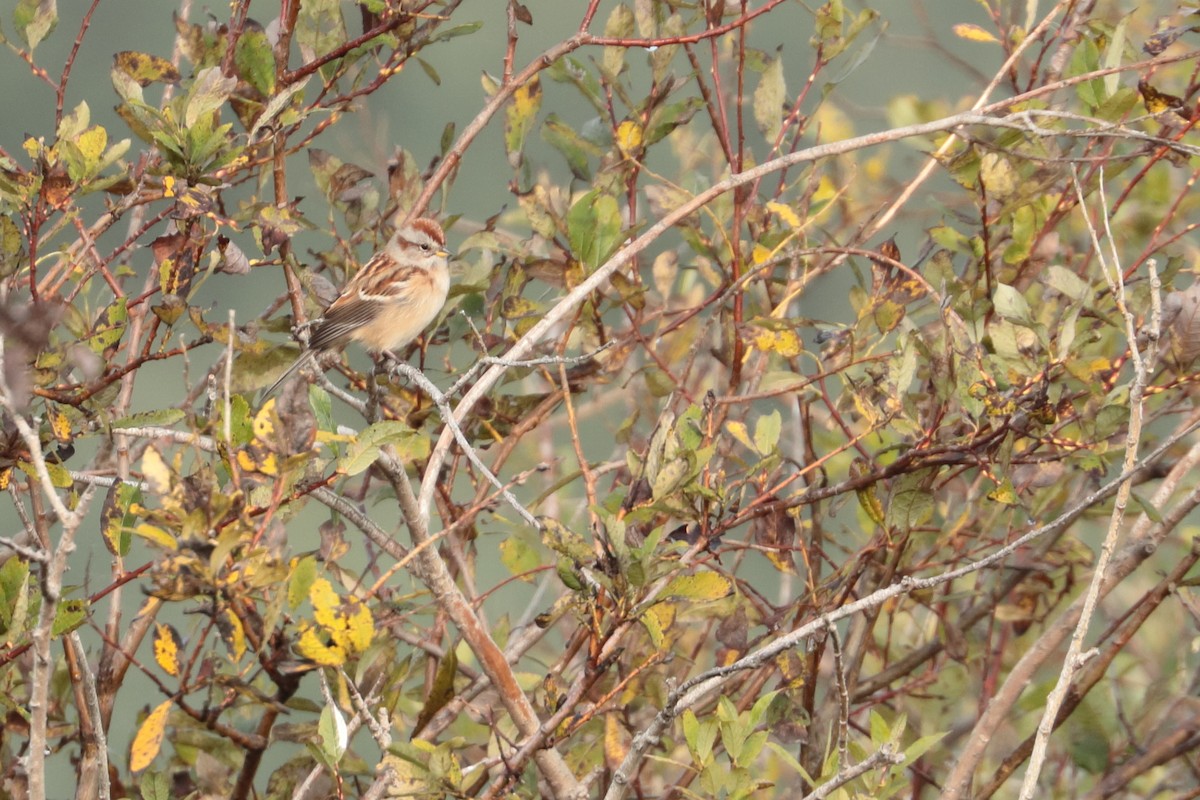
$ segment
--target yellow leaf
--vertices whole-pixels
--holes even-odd
[[[790,330],[775,331],[771,330],[763,330],[755,335],[754,344],[757,349],[764,352],[775,352],[786,358],[794,357],[800,354],[803,349],[799,338],[795,332]]]
[[[666,638],[665,633],[675,618],[675,606],[670,603],[659,603],[646,610],[642,615],[640,619],[650,637],[652,643],[657,650],[663,650]]]
[[[760,244],[755,243],[752,253],[752,263],[756,266],[763,264],[771,255],[773,251]]]
[[[794,563],[789,552],[782,552],[772,549],[767,549],[764,554],[780,572],[796,575],[797,573]],[[735,659],[737,656],[736,652],[730,651]]]
[[[735,439],[741,443],[748,449],[752,451],[757,452],[749,433],[747,427],[743,422],[735,420],[730,420],[726,422],[726,428]]]
[[[999,43],[999,40],[990,32],[977,25],[966,23],[960,23],[953,26],[954,33],[961,38],[969,41],[989,43]]]
[[[733,590],[730,580],[715,572],[710,571],[691,575],[680,576],[671,581],[663,592],[663,596],[705,601],[717,600],[728,596]]]
[[[767,203],[767,209],[778,215],[791,229],[795,230],[801,227],[801,220],[794,210],[789,206],[784,204],[772,201]]]
[[[175,197],[176,193],[175,188],[176,179],[172,176],[169,175],[164,177],[163,181],[164,197],[169,198]]]
[[[309,591],[309,598],[314,608],[314,619],[323,628],[333,643],[332,648],[338,651],[339,664],[350,655],[360,654],[369,646],[373,638],[374,626],[372,614],[367,606],[354,598],[343,599],[339,597],[328,580],[322,578],[314,581]]]
[[[346,655],[341,648],[325,644],[319,636],[315,628],[309,627],[302,632],[296,646],[297,652],[302,656],[318,664],[325,666],[339,666],[345,663]]]
[[[178,544],[174,537],[166,531],[153,525],[147,523],[143,523],[134,528],[134,533],[145,538],[170,550],[174,551],[178,549]]]
[[[336,618],[336,606],[341,602],[328,579],[320,578],[313,582],[309,590],[309,598],[314,608],[314,619],[323,627],[329,628]]]
[[[823,203],[833,199],[838,195],[838,190],[831,178],[827,175],[823,175],[819,180],[817,188],[814,192],[812,200],[816,203]]]
[[[92,126],[78,136],[76,143],[89,167],[96,164],[102,156],[107,145],[107,134],[104,128],[99,126]]]
[[[871,520],[881,527],[885,521],[885,513],[882,504],[878,498],[876,493],[874,483],[861,489],[855,490],[860,506]]]
[[[169,625],[162,623],[156,623],[156,631],[153,643],[154,658],[160,667],[171,676],[178,676],[181,668],[180,658],[181,640],[178,633]]]
[[[606,763],[611,770],[615,770],[623,761],[628,750],[628,735],[623,729],[615,713],[605,715],[604,751]]]
[[[56,404],[47,404],[48,419],[50,423],[52,432],[56,439],[61,442],[69,442],[71,439],[71,424],[69,419]]]
[[[617,131],[616,142],[621,153],[628,156],[640,148],[643,141],[643,134],[641,126],[635,121],[625,120],[619,126]]]
[[[230,609],[225,608],[219,630],[235,662],[239,661],[244,654],[246,649],[244,629],[240,620]]]
[[[278,463],[275,454],[270,452],[261,453],[262,458],[258,460],[247,450],[238,450],[237,455],[237,461],[242,470],[257,472],[270,476],[278,475]]]
[[[142,461],[142,470],[144,479],[149,485],[152,492],[157,495],[164,495],[169,493],[171,486],[171,472],[159,453],[152,447],[148,447],[144,453]]]
[[[370,646],[373,637],[374,627],[373,618],[369,608],[356,599],[351,599],[346,603],[352,609],[345,618],[345,644],[352,653],[361,654]]]
[[[168,700],[157,706],[146,718],[135,737],[131,748],[130,769],[134,772],[141,771],[150,765],[159,752],[164,734],[167,717],[173,702]]]
[[[999,503],[1010,506],[1019,504],[1018,503],[1014,487],[1010,479],[1006,478],[986,496],[991,500]]]
[[[513,96],[513,106],[518,114],[523,117],[534,114],[540,105],[542,92],[539,80],[536,77],[517,89]]]
[[[255,438],[260,439],[266,439],[275,431],[276,427],[275,421],[278,418],[275,412],[275,398],[270,398],[263,406],[255,417],[253,424],[253,430]]]

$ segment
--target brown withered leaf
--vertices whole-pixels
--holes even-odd
[[[744,653],[748,643],[748,631],[751,626],[747,620],[744,607],[738,606],[733,613],[723,618],[716,630],[716,639],[723,645],[739,654]]]
[[[1170,352],[1170,359],[1175,370],[1180,373],[1189,372],[1191,366],[1200,355],[1200,283],[1196,283],[1187,289],[1169,293],[1163,302],[1163,325],[1168,337]]]
[[[1190,121],[1191,115],[1183,99],[1177,96],[1160,91],[1149,83],[1146,79],[1142,78],[1138,83],[1138,89],[1148,112],[1155,115],[1162,115],[1162,121],[1169,124],[1187,125]]]
[[[1143,51],[1152,56],[1159,55],[1186,33],[1190,31],[1194,32],[1200,30],[1197,26],[1189,25],[1182,25],[1168,26],[1167,22],[1171,21],[1172,17],[1164,17],[1159,19],[1156,26],[1159,30],[1147,38],[1143,45]],[[1197,12],[1193,9],[1187,13],[1194,17]]]
[[[907,270],[899,269],[896,264],[903,263],[900,251],[893,236],[881,244],[878,250],[880,258],[870,258],[874,266],[873,275],[873,294],[879,298],[903,306],[924,296],[926,292],[924,285]]]
[[[3,362],[4,376],[14,404],[22,409],[29,400],[29,388],[32,375],[28,365],[49,345],[50,334],[63,312],[62,304],[51,301],[43,301],[38,303],[16,302],[0,307],[0,335],[4,340],[5,349]]]
[[[217,246],[222,258],[218,271],[226,274],[237,275],[244,275],[249,273],[251,268],[250,262],[242,249],[225,236],[221,235],[217,240]]]
[[[790,574],[796,574],[796,569],[791,550],[794,545],[797,530],[795,521],[783,507],[774,507],[770,512],[757,520],[754,526],[754,541],[764,549],[764,553],[777,569]]]
[[[64,166],[55,165],[44,172],[40,192],[42,199],[49,205],[55,208],[61,208],[67,201],[75,189],[75,185],[68,175]]]
[[[150,245],[156,266],[159,272],[160,288],[165,296],[171,294],[186,297],[190,291],[192,280],[194,276],[196,260],[203,244],[182,232],[177,231],[157,237]]]

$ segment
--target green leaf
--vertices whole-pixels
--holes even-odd
[[[60,140],[72,140],[79,136],[90,124],[90,109],[86,101],[82,101],[73,109],[64,115],[59,124],[55,137]]]
[[[171,800],[170,785],[166,775],[160,772],[145,772],[142,777],[139,784],[139,790],[142,800]]]
[[[119,429],[154,426],[167,427],[175,424],[185,419],[186,415],[183,410],[175,408],[169,408],[160,410],[140,412],[124,417],[112,423],[112,428]]]
[[[302,92],[312,76],[310,76],[303,80],[292,84],[279,93],[272,96],[265,106],[262,112],[255,120],[248,137],[249,141],[255,141],[261,129],[276,118],[283,115],[285,122],[291,122],[293,117],[297,121],[302,117],[294,109],[289,110],[293,97]]]
[[[658,500],[668,498],[677,490],[686,483],[692,472],[692,463],[687,457],[677,457],[665,461],[653,478],[651,485],[653,499]]]
[[[669,624],[669,619],[673,617],[674,610],[669,603],[659,603],[652,606],[640,615],[639,619],[646,631],[655,650],[661,651],[666,643],[666,629]]]
[[[1037,215],[1031,205],[1022,205],[1013,210],[1011,231],[1012,240],[1004,252],[1003,257],[1006,264],[1018,264],[1028,258],[1032,250],[1033,240],[1038,228]]]
[[[1141,493],[1135,490],[1130,493],[1134,501],[1140,508],[1145,515],[1154,523],[1159,524],[1163,523],[1163,518],[1159,510]]]
[[[127,303],[127,298],[123,297],[116,299],[107,309],[94,326],[90,335],[86,340],[89,348],[99,355],[119,341],[126,329],[128,316]]]
[[[73,485],[73,481],[66,467],[59,462],[47,460],[45,466],[52,485],[57,488],[68,488]],[[16,466],[28,475],[36,480],[38,479],[36,468],[30,462],[19,461]]]
[[[715,572],[707,571],[691,575],[684,575],[676,577],[665,587],[661,596],[663,599],[674,597],[697,601],[713,601],[721,599],[733,593],[733,586],[731,580]]]
[[[1116,122],[1124,119],[1137,104],[1139,96],[1135,89],[1131,87],[1123,87],[1108,98],[1095,109],[1094,116],[1107,121]]]
[[[230,400],[230,445],[241,447],[249,444],[254,439],[253,420],[250,404],[242,394],[234,394]],[[224,405],[221,403],[221,416],[218,420],[217,430],[222,438],[225,434]]]
[[[314,556],[308,555],[298,561],[288,578],[287,595],[288,608],[293,611],[299,607],[309,596],[309,592],[317,577],[317,563]]]
[[[1013,167],[1010,161],[1001,154],[993,152],[987,152],[980,158],[979,169],[979,179],[985,188],[989,197],[1003,199],[1012,196],[1018,189],[1020,185],[1020,175]]]
[[[0,627],[7,641],[12,642],[24,632],[31,613],[36,612],[36,608],[31,608],[31,599],[36,606],[40,601],[40,594],[35,594],[30,591],[30,580],[28,563],[19,558],[8,558],[0,567]]]
[[[767,455],[776,449],[781,432],[782,420],[780,412],[776,409],[769,414],[759,417],[756,423],[754,435],[754,441],[755,449],[762,455]]]
[[[521,153],[526,139],[535,122],[542,98],[542,90],[540,82],[536,76],[516,90],[506,110],[505,131],[505,146],[510,166],[517,168],[521,162]]]
[[[593,549],[583,536],[567,528],[558,521],[548,517],[543,517],[538,520],[542,525],[542,534],[543,542],[553,550],[569,560],[580,563],[591,561],[595,556]]]
[[[1082,301],[1090,295],[1090,287],[1085,281],[1073,272],[1060,265],[1056,264],[1050,266],[1045,274],[1048,285],[1073,301]]]
[[[200,121],[219,109],[228,99],[238,83],[235,78],[223,76],[219,67],[212,67],[198,73],[188,95],[184,115],[184,124],[187,129],[193,129]]]
[[[1088,773],[1099,774],[1105,771],[1111,764],[1110,753],[1110,744],[1113,738],[1112,710],[1102,707],[1095,693],[1089,693],[1080,703],[1064,725],[1068,751],[1075,764]]]
[[[532,580],[531,572],[541,566],[541,558],[537,550],[525,535],[518,533],[507,537],[499,544],[501,562],[511,574],[526,580]]]
[[[345,721],[339,709],[334,704],[324,706],[318,722],[318,735],[320,739],[322,753],[331,765],[337,764],[345,752],[347,744],[347,729]]]
[[[455,696],[454,682],[458,665],[456,649],[451,645],[446,650],[440,661],[424,705],[419,712],[413,731],[413,735],[420,731],[433,717],[440,710]]]
[[[276,67],[273,49],[265,33],[261,29],[249,28],[242,33],[235,47],[234,62],[239,75],[248,83],[265,97],[270,97],[275,94],[276,78]]]
[[[335,430],[332,408],[332,399],[329,393],[321,387],[315,384],[311,384],[308,391],[309,397],[309,403],[314,412],[319,430],[331,432]]]
[[[993,302],[996,313],[1003,318],[1027,327],[1034,324],[1031,309],[1028,303],[1018,290],[1008,284],[998,284],[994,293]]]
[[[443,41],[472,34],[479,30],[483,27],[483,21],[474,21],[438,29],[429,39],[430,42],[439,41]]]
[[[768,737],[768,731],[755,731],[746,737],[735,755],[731,752],[731,756],[739,767],[744,768],[750,767],[758,757],[767,741]]]
[[[769,741],[767,745],[781,761],[804,779],[806,783],[814,784],[815,782],[791,752],[778,743]]]
[[[52,624],[51,630],[52,636],[59,636],[77,629],[86,621],[89,605],[85,599],[69,599],[61,602],[56,609],[55,618]]]
[[[904,765],[910,764],[915,762],[931,748],[946,736],[948,732],[940,732],[921,737],[903,751],[904,759]]]
[[[703,99],[696,97],[691,97],[685,100],[658,107],[652,112],[644,134],[645,146],[650,146],[663,139],[679,126],[684,125],[703,107]]]
[[[771,61],[763,73],[753,95],[753,113],[759,129],[769,140],[774,141],[780,132],[784,116],[783,105],[787,97],[782,58],[778,57]]]
[[[24,260],[24,239],[19,228],[9,215],[0,215],[0,278],[9,276],[18,269]]]
[[[375,423],[362,431],[347,449],[347,453],[338,461],[338,472],[349,475],[356,475],[370,467],[378,458],[382,447],[386,445],[392,445],[396,448],[398,457],[405,459],[419,458],[428,454],[430,445],[428,437],[419,433],[401,421],[391,420]]]
[[[888,743],[892,738],[892,732],[886,721],[878,711],[873,709],[869,715],[869,720],[870,740],[873,745],[880,746]]]
[[[611,12],[605,25],[604,36],[610,38],[629,38],[634,31],[635,19],[633,12],[624,4],[618,4]],[[608,79],[615,80],[623,68],[628,48],[622,47],[605,47],[602,55],[601,70]]]
[[[122,482],[116,482],[107,490],[101,513],[101,532],[105,545],[111,554],[123,556],[128,553],[135,516],[129,513],[130,506],[135,502],[141,502],[141,492],[138,487]]]
[[[923,470],[918,472],[905,474],[897,480],[886,510],[886,525],[893,530],[905,531],[923,525],[931,519],[934,511],[933,498],[927,487],[929,476],[929,470]]]
[[[605,262],[617,249],[624,238],[618,204],[615,198],[594,188],[578,200],[571,208],[567,215],[568,238],[574,255],[590,272]]]
[[[31,51],[56,27],[58,19],[56,0],[19,0],[13,14],[13,22],[18,32],[25,41]]]
[[[588,161],[590,157],[599,157],[601,150],[580,136],[573,127],[564,122],[554,113],[548,115],[541,127],[540,137],[563,155],[574,177],[586,181],[592,180]]]
[[[347,31],[340,0],[306,0],[301,5],[296,24],[295,40],[305,61],[308,61],[333,50],[348,40]],[[322,68],[322,73],[327,75],[340,67],[343,61],[339,58]]]

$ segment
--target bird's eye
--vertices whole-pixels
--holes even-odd
[[[431,246],[427,243],[423,243],[419,245],[419,246],[422,251],[426,252],[430,252]]]

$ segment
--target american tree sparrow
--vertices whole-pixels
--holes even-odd
[[[381,251],[376,253],[348,282],[320,319],[315,321],[307,347],[300,356],[262,396],[268,397],[297,370],[310,362],[316,364],[319,355],[355,340],[374,352],[399,349],[415,339],[436,316],[444,305],[449,287],[448,253],[442,228],[432,219],[420,218],[410,222],[396,232]]]

